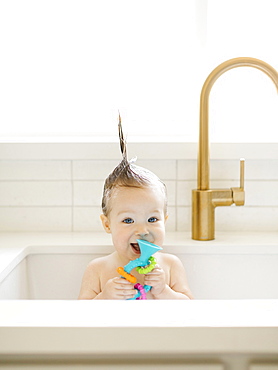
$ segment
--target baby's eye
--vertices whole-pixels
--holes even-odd
[[[133,219],[129,218],[127,218],[122,221],[125,223],[130,224],[134,222]]]
[[[148,222],[153,223],[158,221],[159,220],[155,217],[150,217],[148,220]]]

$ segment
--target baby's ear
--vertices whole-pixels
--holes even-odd
[[[111,233],[110,224],[108,217],[103,214],[101,214],[100,217],[104,230],[108,233]]]

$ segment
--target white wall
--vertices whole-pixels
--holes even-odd
[[[196,142],[198,137],[199,99],[201,88],[208,74],[218,65],[228,59],[242,56],[246,56],[262,59],[277,69],[278,63],[276,47],[278,30],[276,0],[226,0],[174,0],[142,0],[138,2],[127,0],[78,1],[56,0],[12,0],[0,2],[0,48],[1,52],[0,85],[0,142],[28,141],[31,136],[36,141],[42,137],[53,141],[84,137],[113,136],[119,108],[122,116],[125,132],[134,137],[144,136],[147,141],[150,136],[169,140],[173,135],[186,142]],[[277,121],[278,117],[277,98],[274,86],[268,77],[253,68],[237,68],[221,77],[212,89],[210,111],[211,131],[211,142],[278,142]]]

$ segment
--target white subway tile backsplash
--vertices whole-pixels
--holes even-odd
[[[38,181],[22,181],[12,182],[0,182],[0,206],[72,206],[72,186],[70,181],[56,181],[52,182]]]
[[[191,229],[191,207],[177,207],[177,224],[176,231],[181,231],[179,232],[186,231],[190,231]]]
[[[72,231],[72,207],[0,207],[0,231],[39,231],[50,231],[59,232],[61,231],[68,232]]]
[[[73,180],[101,180],[104,182],[106,178],[112,171],[119,162],[114,160],[102,160],[104,161],[98,160],[92,161],[86,160],[88,161],[73,161]]]
[[[0,181],[5,180],[71,180],[71,161],[43,161],[45,160],[37,161],[22,161],[18,160],[12,161],[0,161]]]
[[[247,159],[245,162],[245,180],[278,180],[278,159],[258,160],[253,160]],[[214,180],[239,180],[240,170],[240,160],[217,160],[213,159],[215,160],[210,160],[210,178]]]
[[[253,180],[278,180],[278,160],[276,159],[269,159],[267,160],[247,160],[246,163],[245,169],[246,179]]]
[[[196,182],[194,181],[177,181],[177,206],[191,206],[192,200],[192,190],[195,189],[196,189]]]
[[[178,160],[177,163],[177,180],[195,180],[196,183],[197,179],[197,160]]]
[[[101,211],[101,207],[76,207],[74,208],[73,217],[73,231],[82,232],[92,232],[96,231],[97,232],[101,231],[105,232],[102,226],[100,218]]]
[[[74,191],[73,194],[73,202],[74,206],[100,206],[101,204],[102,195],[103,189],[103,182],[101,181],[74,181],[73,186]]]
[[[215,229],[219,231],[278,231],[278,207],[245,207],[247,206],[240,207],[232,206],[230,207],[220,207],[216,208],[215,216]]]
[[[0,160],[0,231],[103,231],[99,217],[101,210],[101,200],[104,181],[107,176],[120,161],[120,155],[119,160],[78,158],[73,156],[71,161],[68,157],[64,159],[22,160],[18,157],[13,160]],[[278,158],[268,159],[247,159],[245,169],[245,181],[246,201],[244,207],[216,207],[216,231],[269,230],[277,230],[278,226]],[[166,224],[166,231],[191,231],[191,197],[192,189],[197,189],[197,160],[192,158],[186,159],[174,159],[169,155],[169,159],[146,158],[142,160],[138,159],[137,164],[154,172],[165,182],[168,192],[168,204],[169,218]],[[230,188],[239,186],[239,160],[231,159],[212,159],[210,163],[210,182],[211,188]],[[162,157],[167,158],[167,151]]]
[[[278,181],[245,181],[246,204],[248,206],[278,206]]]
[[[240,161],[238,160],[211,160],[210,163],[210,179],[213,180],[239,180],[240,174]]]
[[[278,159],[258,160],[253,160],[247,159],[245,162],[245,180],[278,180]],[[222,160],[210,159],[210,180],[239,180],[240,168],[240,160]],[[191,160],[178,160],[178,180],[188,180],[197,179],[197,161]]]
[[[175,206],[176,204],[176,182],[174,181],[164,181],[164,182],[166,186],[167,190],[168,206]]]

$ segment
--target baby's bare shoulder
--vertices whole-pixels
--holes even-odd
[[[112,254],[100,257],[98,257],[90,261],[87,267],[87,269],[101,269],[105,266],[107,269],[107,266],[114,262],[113,252]]]
[[[180,263],[180,259],[176,256],[172,254],[168,253],[160,252],[155,255],[156,258],[158,263],[165,263],[169,265]]]
[[[85,270],[83,277],[83,283],[87,283],[91,285],[93,281],[94,282],[99,281],[100,277],[103,276],[104,272],[111,269],[110,267],[113,265],[113,258],[110,254],[106,256],[100,257],[94,259],[90,261]]]

